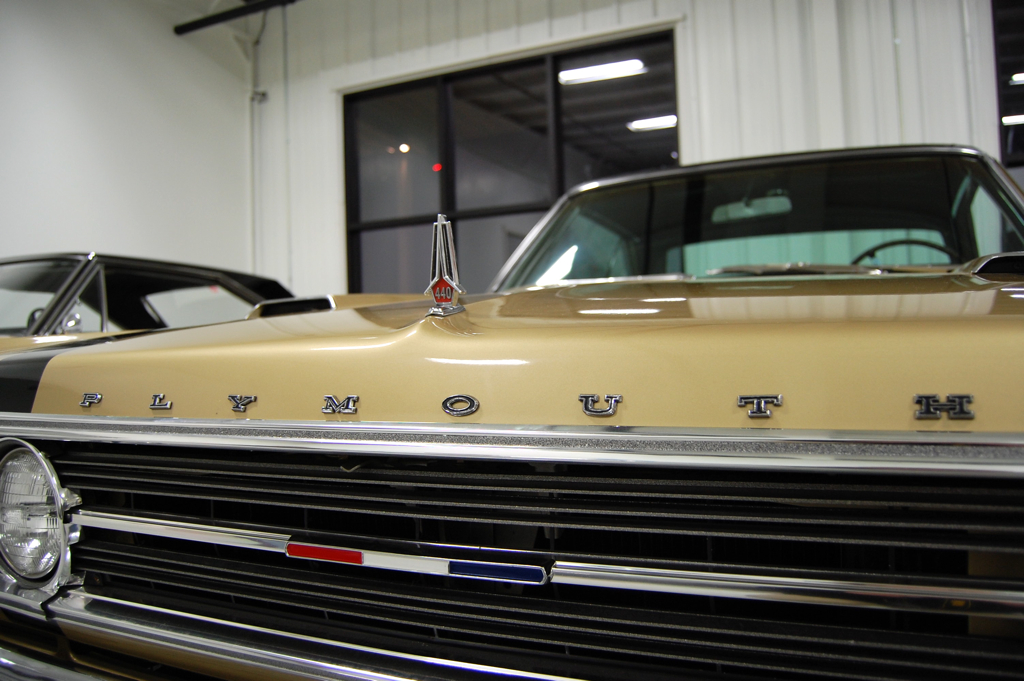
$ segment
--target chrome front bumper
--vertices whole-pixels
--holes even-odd
[[[454,679],[500,677],[541,681],[578,681],[568,678],[387,650],[291,633],[160,608],[89,593],[85,588],[68,592],[45,605],[49,621],[56,623],[70,640],[199,673],[231,679],[271,678],[290,679],[326,679],[334,681],[440,681]],[[41,662],[0,648],[0,681],[93,681],[97,678],[50,663]]]

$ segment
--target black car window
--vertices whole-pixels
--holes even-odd
[[[553,283],[568,279],[674,273],[703,276],[719,268],[787,263],[847,265],[855,261],[868,266],[948,265],[965,261],[984,253],[1024,248],[1022,220],[1009,201],[994,184],[988,170],[978,160],[923,156],[898,158],[840,160],[744,168],[589,190],[568,201],[506,279],[502,288]]]
[[[1002,252],[1024,250],[1024,238],[1022,234],[1021,217],[1004,193],[984,167],[976,161],[965,160],[950,163],[951,183],[955,188],[951,214],[961,230],[973,236],[978,256]]]
[[[24,334],[35,320],[39,318],[50,304],[56,294],[79,264],[73,260],[48,260],[18,263],[0,264],[0,334]]]
[[[215,280],[194,276],[138,270],[108,265],[105,269],[108,316],[112,325],[125,329],[173,328],[214,323],[244,318],[253,305]]]
[[[71,308],[61,318],[54,332],[58,334],[74,334],[100,332],[105,330],[103,320],[102,287],[102,272],[97,271],[93,276]]]
[[[665,249],[661,260],[653,253],[652,262],[666,272],[683,272],[699,276],[720,267],[796,262],[849,265],[860,254],[880,244],[894,243],[877,251],[867,264],[886,265],[910,264],[923,265],[951,263],[951,256],[943,250],[925,244],[958,249],[958,239],[949,211],[951,201],[943,159],[937,157],[805,164],[777,168],[731,171],[692,179],[682,187],[677,183],[666,183],[656,188],[656,204],[676,204],[676,211],[659,211],[670,223],[653,225],[653,232],[677,231],[680,243]]]
[[[582,195],[573,201],[550,228],[513,278],[512,286],[533,284],[544,285],[567,279],[584,279],[626,276],[638,273],[643,266],[646,228],[651,189],[646,185],[636,185]]]

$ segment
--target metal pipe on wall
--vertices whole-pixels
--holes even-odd
[[[179,36],[208,27],[267,10],[279,6],[295,3],[298,0],[246,0],[246,4],[238,7],[174,26],[174,33]]]

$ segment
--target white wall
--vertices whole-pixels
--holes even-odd
[[[250,269],[248,66],[238,48],[214,33],[192,39],[173,35],[174,9],[139,0],[0,0],[0,256],[59,251],[92,251],[195,262],[243,270]]]
[[[990,6],[989,0],[488,0],[306,0],[271,12],[258,63],[269,98],[260,108],[258,123],[257,269],[291,282],[298,293],[345,290],[344,209],[340,94],[572,46],[670,28],[675,29],[682,164],[735,157],[848,146],[928,142],[970,144],[998,156],[998,127]]]

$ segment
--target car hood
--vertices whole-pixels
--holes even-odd
[[[681,282],[604,282],[529,289],[467,299],[465,312],[445,317],[425,317],[429,301],[373,306],[229,323],[54,350],[41,366],[32,412],[94,416],[496,424],[896,430],[1017,431],[1022,430],[1020,385],[1024,384],[1024,363],[1018,359],[1024,330],[1024,283],[992,281],[955,273],[832,277],[753,277]],[[915,394],[972,394],[974,420],[915,420]],[[742,395],[783,395],[771,418],[751,419],[737,400]],[[615,415],[600,418],[583,414],[580,394],[622,395]],[[481,404],[475,413],[460,418],[445,413],[441,403],[452,395],[471,395]],[[358,395],[356,414],[322,413],[326,396]],[[7,375],[32,352],[0,359],[0,375]],[[244,412],[233,411],[229,395],[256,396]],[[100,403],[80,407],[85,392],[103,395]],[[172,408],[150,410],[155,394]]]

